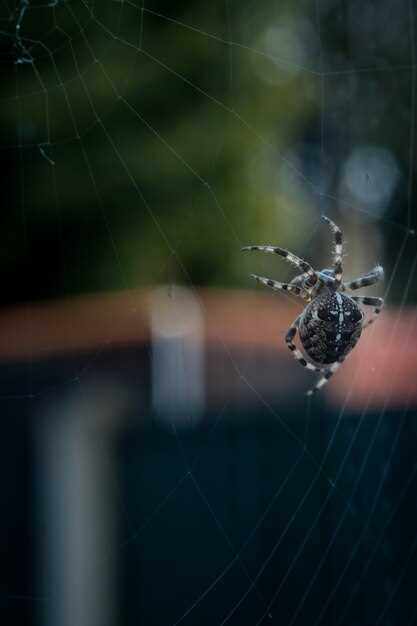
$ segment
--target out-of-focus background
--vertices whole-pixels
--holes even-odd
[[[256,625],[263,623],[317,626],[416,625],[417,524],[417,412],[416,204],[417,10],[411,0],[220,1],[86,0],[3,1],[0,10],[1,62],[0,112],[2,185],[0,350],[1,470],[1,623],[9,625],[75,626]],[[346,238],[345,276],[352,280],[381,262],[385,270],[385,282],[359,293],[385,297],[386,308],[324,391],[310,400],[304,394],[316,380],[293,360],[283,342],[288,327],[303,308],[300,300],[250,283],[251,272],[288,282],[295,274],[292,267],[272,255],[240,254],[241,245],[272,242],[306,258],[318,269],[330,267],[333,242],[322,213],[340,225]]]

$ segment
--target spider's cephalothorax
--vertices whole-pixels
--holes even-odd
[[[275,290],[287,291],[304,299],[308,304],[302,313],[293,323],[286,335],[286,343],[295,358],[302,366],[322,374],[314,388],[307,393],[311,394],[322,387],[334,373],[357,342],[364,328],[375,320],[383,305],[383,298],[356,296],[350,296],[343,292],[371,285],[383,278],[383,268],[378,265],[366,275],[346,283],[342,281],[343,269],[342,263],[343,253],[343,240],[342,231],[328,218],[323,216],[323,220],[329,225],[334,235],[335,247],[333,268],[315,271],[310,264],[288,251],[276,246],[247,246],[242,250],[257,250],[279,254],[303,272],[288,283],[283,283],[256,275],[252,275],[257,281]],[[371,305],[374,309],[373,317],[364,322],[364,314],[359,305]],[[301,342],[305,354],[313,363],[307,360],[293,342],[298,329]]]

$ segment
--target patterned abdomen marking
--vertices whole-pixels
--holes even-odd
[[[299,326],[299,331],[302,344],[308,356],[316,362],[322,364],[330,364],[347,355],[356,344],[361,334],[363,314],[354,300],[345,294],[338,292],[326,292],[317,297],[306,307]]]

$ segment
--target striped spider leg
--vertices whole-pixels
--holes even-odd
[[[325,370],[323,374],[319,379],[314,387],[305,393],[308,397],[312,395],[319,390],[326,384],[327,384],[329,380],[334,374],[343,362],[345,357],[341,357],[339,360],[333,363]]]
[[[316,273],[309,263],[285,249],[276,246],[268,245],[257,246],[259,245],[252,245],[250,246],[246,246],[241,249],[243,251],[258,251],[277,254],[284,258],[307,275],[307,279],[305,283],[305,288],[313,287],[318,280],[317,274]]]
[[[355,290],[372,285],[383,279],[384,273],[382,266],[378,265],[367,274],[347,283],[343,283],[342,289],[343,291],[347,289],[351,290]],[[358,304],[361,304],[374,307],[373,316],[362,326],[365,328],[374,322],[378,316],[384,304],[384,300],[381,298],[361,296],[351,296]]]
[[[363,330],[371,324],[374,323],[382,309],[384,302],[383,298],[376,297],[358,296],[352,296],[352,299],[359,304],[361,304],[374,307],[373,313],[371,318],[362,325]]]
[[[303,299],[307,299],[309,295],[301,286],[291,283],[283,283],[264,277],[253,274],[249,275],[258,282],[276,291],[287,291],[303,298]]]
[[[340,286],[342,281],[343,267],[342,263],[343,253],[343,235],[341,229],[331,220],[327,216],[322,216],[322,220],[329,225],[334,235],[335,244],[334,257],[334,270],[336,285],[335,285],[337,289]]]
[[[383,279],[384,273],[382,266],[378,265],[369,272],[369,273],[365,275],[343,284],[342,291],[347,289],[351,290],[355,290],[372,285]]]

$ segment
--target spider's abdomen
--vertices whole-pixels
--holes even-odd
[[[353,299],[343,293],[327,291],[314,299],[306,308],[300,321],[299,330],[301,341],[305,351],[311,359],[318,363],[325,364],[333,363],[348,354],[356,344],[361,334],[363,313]]]

